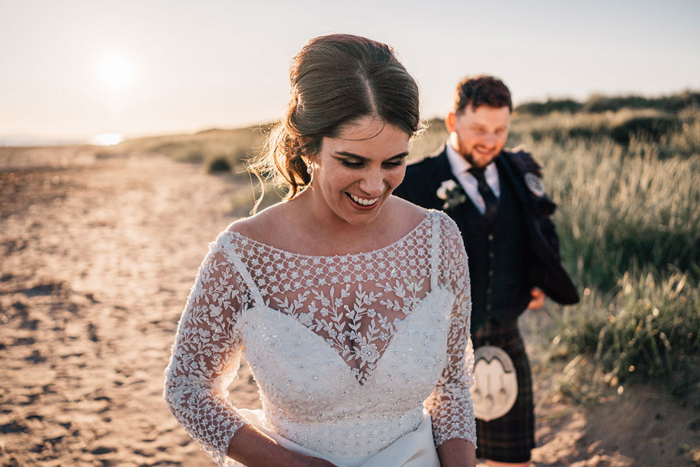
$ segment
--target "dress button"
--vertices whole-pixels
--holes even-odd
[[[489,255],[490,258],[494,258],[495,257],[495,253],[494,252],[490,252]]]
[[[493,270],[489,270],[489,276],[493,276],[494,273]]]
[[[492,241],[494,237],[493,238],[493,234],[489,234],[488,239],[490,241]]]

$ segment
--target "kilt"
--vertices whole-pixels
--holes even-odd
[[[476,452],[477,458],[483,458],[499,462],[507,462],[518,463],[530,461],[531,451],[535,446],[535,424],[531,372],[523,341],[515,322],[511,324],[496,324],[489,321],[472,335],[473,345],[475,349],[481,346],[490,345],[503,349],[511,358],[515,367],[518,384],[518,395],[514,405],[508,413],[497,419],[486,422],[480,419],[476,420],[478,448]]]

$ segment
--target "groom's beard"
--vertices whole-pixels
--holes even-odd
[[[472,167],[479,168],[483,168],[490,164],[500,153],[502,151],[502,147],[500,151],[496,146],[489,154],[491,156],[486,164],[481,163],[481,161],[477,162],[477,160],[475,159],[472,151],[467,152],[467,153],[460,151],[459,152],[462,156]],[[483,154],[480,158],[483,159]]]

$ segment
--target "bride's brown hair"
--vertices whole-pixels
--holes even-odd
[[[309,41],[293,59],[290,71],[291,97],[284,119],[272,130],[259,159],[248,167],[261,178],[272,179],[287,186],[286,201],[295,198],[311,181],[304,158],[318,154],[324,137],[336,138],[344,127],[362,117],[373,116],[404,131],[412,138],[422,127],[419,114],[419,91],[416,82],[397,59],[392,48],[388,45],[359,36],[344,34],[335,34],[317,37]],[[262,197],[256,201],[256,209]]]

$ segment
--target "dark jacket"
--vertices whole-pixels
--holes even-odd
[[[527,244],[530,248],[528,269],[525,273],[533,285],[540,288],[555,301],[562,304],[573,304],[579,302],[579,295],[569,276],[563,268],[560,261],[558,237],[550,217],[557,207],[544,193],[539,196],[531,190],[525,180],[526,173],[532,181],[532,175],[541,178],[540,168],[529,153],[503,151],[495,160],[502,183],[504,176],[510,181],[513,187],[526,221]],[[459,185],[452,173],[444,146],[439,152],[408,166],[405,178],[394,194],[425,208],[441,210],[445,202],[436,194],[444,180],[453,180]],[[445,212],[456,221],[461,230],[466,220],[465,211],[458,206]],[[468,197],[466,203],[472,203]]]

